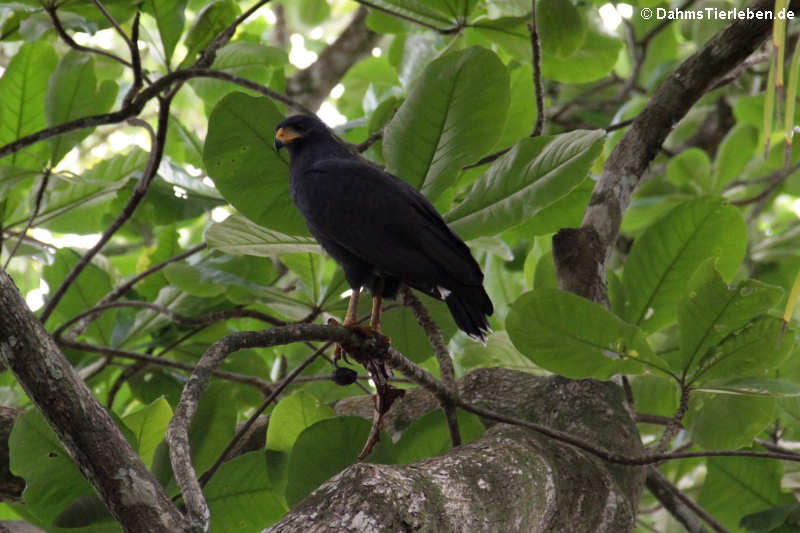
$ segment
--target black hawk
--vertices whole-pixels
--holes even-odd
[[[287,147],[290,155],[290,188],[292,198],[305,219],[310,231],[323,248],[343,269],[352,292],[344,324],[355,325],[358,298],[362,287],[367,287],[373,295],[371,328],[379,329],[381,297],[393,298],[402,283],[445,302],[459,328],[475,339],[484,341],[489,328],[487,316],[493,313],[493,305],[482,285],[483,274],[464,242],[450,229],[436,210],[426,198],[403,180],[382,170],[353,152],[317,117],[296,114],[276,125],[275,148]]]

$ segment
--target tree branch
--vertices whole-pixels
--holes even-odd
[[[532,54],[532,61],[533,79],[535,94],[535,102],[537,113],[536,121],[530,137],[535,137],[541,135],[544,125],[544,111],[543,88],[541,73],[541,52],[538,32],[537,28],[536,5],[536,0],[531,0],[532,9],[531,16],[532,20],[529,26]]]
[[[287,95],[312,109],[317,109],[333,88],[345,74],[349,68],[363,57],[368,55],[381,36],[366,27],[367,8],[361,6],[357,10],[352,20],[335,41],[321,52],[317,60],[308,67],[299,71],[287,80]]]
[[[159,531],[185,531],[186,524],[182,515],[169,499],[161,486],[148,470],[107,413],[61,353],[38,319],[29,311],[22,296],[6,272],[0,273],[0,359],[13,373],[31,400],[43,414],[74,461],[93,486],[126,532]]]
[[[771,21],[737,20],[712,37],[703,47],[685,61],[662,84],[616,146],[606,162],[585,214],[581,229],[563,229],[553,238],[553,251],[560,286],[594,301],[606,303],[605,268],[618,233],[624,211],[646,168],[658,152],[667,136],[699,98],[721,78],[747,58],[769,35],[772,25]],[[753,11],[771,10],[772,0],[758,0],[749,6]],[[800,7],[800,1],[793,0],[792,8]],[[576,253],[580,246],[585,246],[583,253]]]
[[[143,172],[138,183],[122,211],[118,216],[108,227],[94,246],[83,255],[48,301],[41,315],[41,321],[44,325],[47,320],[68,289],[91,260],[132,215],[145,195],[151,183],[157,172],[164,150],[168,124],[170,100],[160,99],[157,134],[151,140],[151,149],[146,168]]]

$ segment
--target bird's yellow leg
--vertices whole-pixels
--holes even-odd
[[[373,331],[378,332],[380,331],[380,324],[382,313],[382,299],[383,283],[382,280],[376,283],[376,289],[375,294],[373,294],[371,315],[370,322],[370,327]]]
[[[360,293],[360,287],[352,291],[343,325],[348,326],[356,324],[358,320],[357,315],[358,305]]]
[[[348,306],[343,325],[346,326],[350,326],[355,325],[358,321],[357,314],[360,291],[360,287],[352,290]],[[337,362],[343,357],[344,353],[342,346],[337,344],[334,351],[334,361]]]

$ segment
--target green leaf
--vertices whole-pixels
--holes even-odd
[[[617,373],[641,373],[653,364],[661,368],[665,365],[654,354],[648,344],[643,333],[636,327],[623,321],[600,305],[573,294],[553,289],[544,289],[525,293],[513,304],[506,320],[507,331],[516,348],[538,365],[560,375],[571,378],[594,377],[598,379],[606,379]]]
[[[175,226],[166,226],[156,231],[155,238],[155,244],[142,253],[139,257],[136,266],[137,273],[140,273],[182,252],[178,243],[178,233]],[[158,293],[168,282],[163,272],[159,271],[152,274],[141,280],[136,286],[136,291],[149,300],[153,300],[157,297]]]
[[[267,449],[271,450],[287,452],[291,451],[298,437],[306,428],[319,421],[329,418],[335,417],[335,412],[312,395],[302,390],[298,391],[280,401],[275,407],[270,416],[269,425],[267,429]]]
[[[497,160],[492,165],[475,183],[465,199],[445,215],[445,219],[461,237],[468,240],[483,235],[491,235],[524,222],[548,206],[563,198],[583,182],[592,164],[602,149],[603,132],[599,130],[577,130],[566,134],[522,139],[506,154]]]
[[[327,479],[354,463],[368,436],[371,425],[367,420],[357,417],[337,417],[319,421],[304,430],[296,440],[289,457],[288,476],[286,491],[286,501],[292,507],[304,498]],[[369,461],[386,462],[391,457],[392,445],[388,436],[381,434],[381,438],[368,458]]]
[[[570,0],[537,0],[537,29],[542,51],[563,59],[569,57],[581,47],[586,37],[587,29],[586,23],[578,10]]]
[[[781,492],[781,481],[783,470],[781,463],[776,461],[755,460],[743,457],[722,457],[707,459],[707,474],[698,498],[697,503],[731,531],[739,531],[737,527],[743,516],[787,503]]]
[[[699,192],[710,192],[712,188],[711,185],[712,178],[711,173],[711,162],[706,152],[697,147],[692,147],[682,152],[669,160],[667,167],[666,176],[669,181],[679,186],[691,186]]]
[[[110,110],[116,97],[117,86],[114,82],[106,81],[97,89],[92,54],[72,50],[63,56],[50,80],[45,103],[45,111],[48,127],[86,116],[104,113]],[[91,133],[92,129],[83,129],[50,139],[52,149],[51,164],[57,163],[74,147]]]
[[[433,354],[433,349],[424,331],[417,322],[410,308],[401,306],[385,312],[382,316],[381,326],[382,332],[392,339],[392,346],[415,362],[422,362]],[[414,292],[429,312],[433,320],[441,330],[444,339],[448,340],[458,330],[445,303],[418,292]],[[364,311],[369,313],[369,308],[365,307]],[[363,298],[368,303],[369,299]]]
[[[278,520],[288,509],[268,474],[266,460],[263,452],[250,452],[230,460],[222,465],[204,489],[204,495],[208,503],[211,516],[211,530],[220,533],[234,533],[258,531]]]
[[[269,98],[253,97],[234,91],[218,102],[210,116],[203,156],[207,171],[224,198],[255,223],[283,233],[297,235],[309,235],[306,223],[290,198],[288,165],[273,149],[274,140],[273,135],[274,126],[284,118]]]
[[[0,81],[0,146],[45,128],[45,97],[48,87],[48,81],[57,63],[57,57],[51,44],[45,41],[25,43],[11,59]],[[15,153],[4,159],[3,163],[24,168],[41,169],[46,163],[47,144],[39,143]]]
[[[755,280],[746,280],[735,286],[729,287],[722,279],[714,267],[715,259],[711,258],[705,261],[688,281],[687,292],[678,305],[678,319],[681,348],[678,359],[671,361],[673,368],[681,372],[688,370],[704,356],[708,350],[734,331],[740,329],[754,317],[765,312],[777,304],[784,291],[779,287],[771,286]]]
[[[698,383],[744,376],[765,376],[766,372],[780,365],[791,352],[794,345],[794,335],[783,335],[783,320],[770,316],[761,316],[742,327],[733,331],[721,343],[710,350],[699,360],[697,370],[693,373]]]
[[[444,29],[454,25],[454,21],[437,8],[448,4],[443,0],[433,0],[432,2],[419,0],[372,0],[372,4],[389,12],[409,17],[413,20],[417,20],[435,27]],[[465,3],[463,0],[456,3]],[[473,0],[466,3],[475,3]]]
[[[330,9],[327,0],[300,0],[296,7],[301,21],[308,26],[316,26],[321,24],[329,18],[330,14]]]
[[[220,250],[231,254],[270,257],[285,254],[309,252],[308,253],[322,253],[322,249],[313,238],[308,237],[287,235],[267,229],[240,215],[232,215],[222,222],[214,223],[206,230],[205,239],[210,248]]]
[[[70,286],[54,310],[52,322],[58,325],[62,321],[70,318],[90,308],[95,304],[112,289],[111,282],[108,274],[94,263],[89,263]],[[62,248],[57,251],[52,265],[46,266],[43,270],[43,277],[51,289],[51,294],[58,288],[80,259],[80,255],[68,248]],[[116,314],[116,310],[106,310],[101,317],[93,322],[87,329],[85,334],[106,344],[110,342]]]
[[[676,207],[645,231],[635,242],[625,264],[623,284],[628,300],[625,306],[624,318],[630,323],[641,325],[648,333],[675,322],[677,302],[682,298],[686,281],[703,261],[711,257],[718,257],[717,267],[724,279],[730,279],[736,271],[744,256],[747,239],[746,227],[740,213],[735,207],[726,205],[718,198],[701,197],[686,202]]]
[[[726,394],[695,392],[691,397],[685,426],[696,443],[707,449],[735,449],[751,445],[754,438],[768,426],[774,419],[776,400],[772,398]]]
[[[650,375],[640,375],[629,378],[637,412],[672,417],[679,406],[680,391],[676,381],[672,378]]]
[[[184,67],[193,62],[197,54],[201,52],[218,34],[234,21],[241,11],[237,3],[232,0],[214,0],[206,5],[198,14],[192,27],[186,37],[185,44],[187,51],[186,56],[180,66]]]
[[[714,166],[714,185],[718,191],[722,190],[727,184],[736,179],[741,175],[747,163],[752,157],[755,151],[758,140],[758,129],[748,124],[736,124],[725,136],[720,144]]]
[[[185,0],[145,0],[144,5],[144,10],[155,18],[161,39],[164,52],[165,63],[169,65],[173,53],[182,33],[185,21],[184,13],[187,1]]]
[[[780,533],[777,529],[778,527],[788,523],[792,514],[797,515],[800,513],[800,504],[794,503],[792,504],[775,507],[745,516],[740,520],[740,526],[752,533],[768,533],[772,531],[776,533]],[[795,527],[798,525],[794,522]]]
[[[37,410],[31,410],[18,417],[9,438],[9,461],[11,472],[25,479],[26,487],[23,496],[27,509],[40,520],[48,524],[68,505],[79,496],[93,493],[91,487],[60,443],[58,439],[42,415]]]
[[[441,455],[452,448],[452,442],[442,410],[436,409],[424,415],[413,422],[403,432],[401,437],[395,446],[395,460],[397,464],[405,464],[424,459]],[[485,428],[476,415],[459,410],[457,414],[459,430],[463,444],[473,441],[484,432]]]
[[[549,79],[565,83],[587,83],[601,78],[610,72],[616,63],[623,43],[617,38],[606,35],[597,30],[591,28],[587,31],[582,47],[566,58],[551,54],[543,51],[541,61],[542,75]]]
[[[129,152],[101,161],[80,176],[63,176],[56,174],[52,176],[39,213],[34,224],[43,225],[53,231],[81,233],[95,229],[99,232],[108,225],[102,221],[103,205],[110,201],[125,184],[126,180],[142,172],[149,155],[138,147]],[[29,215],[27,215],[8,223],[23,223]],[[69,217],[61,217],[68,213]]]
[[[236,421],[236,406],[233,400],[233,390],[228,384],[220,382],[212,382],[205,390],[200,400],[196,415],[190,427],[189,435],[191,444],[192,462],[196,471],[203,472],[213,464],[234,436]]]
[[[145,465],[151,465],[157,445],[164,440],[168,424],[172,417],[172,410],[167,400],[162,397],[134,412],[123,417],[123,421],[136,437],[136,449]]]
[[[454,183],[461,168],[465,165],[476,161],[495,144],[503,130],[509,102],[509,76],[506,68],[494,53],[478,46],[446,54],[430,63],[385,130],[383,141],[383,152],[388,171],[406,180],[433,201],[449,186]]]
[[[268,85],[274,71],[278,70],[282,71],[288,60],[286,52],[281,49],[257,43],[242,41],[237,41],[228,44],[219,50],[213,63],[212,68],[245,78],[261,85]],[[195,78],[190,81],[191,86],[204,103],[207,109],[211,109],[223,96],[235,90],[244,91],[245,89],[226,81],[206,78]],[[246,93],[252,96],[257,94],[248,89]],[[267,127],[268,133],[272,133],[271,124]]]
[[[458,376],[465,375],[468,371],[478,368],[487,368],[500,367],[529,372],[535,372],[540,369],[515,348],[506,331],[494,331],[487,336],[486,346],[473,342],[465,342],[463,348],[453,353],[454,365]]]
[[[512,146],[518,141],[531,133],[536,117],[537,111],[535,106],[531,104],[531,95],[534,94],[534,89],[531,64],[522,64],[510,71],[510,104],[504,128],[500,138],[491,151],[495,152]]]
[[[705,382],[694,390],[703,392],[707,392],[738,395],[743,396],[759,396],[775,398],[779,398],[796,397],[800,396],[800,384],[787,380],[747,377],[749,378],[738,378],[730,380],[725,380]]]

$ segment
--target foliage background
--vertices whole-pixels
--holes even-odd
[[[714,20],[667,22],[639,18],[639,8],[667,5],[643,0],[631,9],[602,2],[537,1],[546,134],[530,137],[536,118],[528,1],[461,0],[451,1],[375,0],[361,29],[371,38],[324,100],[320,113],[369,158],[422,190],[470,246],[483,268],[496,311],[486,348],[472,343],[457,331],[443,304],[422,298],[444,334],[458,377],[476,368],[499,366],[537,374],[552,372],[572,378],[627,376],[636,412],[645,444],[672,450],[741,449],[787,451],[800,439],[800,378],[794,353],[794,323],[786,330],[781,315],[800,263],[797,252],[800,179],[795,148],[785,168],[781,134],[769,135],[763,126],[769,52],[766,47],[722,85],[706,94],[668,138],[627,209],[608,277],[610,309],[559,290],[550,247],[554,231],[580,224],[597,175],[629,119],[637,115],[664,77],[724,25]],[[288,196],[286,155],[272,150],[273,127],[288,111],[287,102],[318,103],[297,89],[297,79],[320,62],[358,8],[357,2],[271,2],[245,21],[208,67],[238,78],[191,77],[173,94],[142,100],[137,112],[34,144],[0,158],[0,211],[3,263],[34,310],[44,310],[46,327],[171,496],[177,494],[163,438],[188,373],[208,346],[230,332],[344,315],[346,283],[333,262],[319,252]],[[70,0],[57,5],[23,0],[0,3],[0,146],[45,128],[130,106],[138,89],[125,42],[91,1]],[[369,432],[369,421],[335,415],[332,403],[369,390],[367,382],[342,388],[329,381],[329,357],[316,357],[269,410],[265,444],[222,465],[205,488],[214,531],[257,531],[275,521],[323,481],[352,462]],[[3,518],[26,520],[48,531],[119,531],[10,372],[0,374],[0,404],[23,409],[9,440],[11,470],[27,482],[20,500],[0,506]],[[662,473],[730,531],[796,531],[795,464],[726,456],[674,461],[659,466]],[[233,353],[203,397],[191,434],[194,466],[200,473],[208,469],[277,383],[320,347],[311,342]],[[107,1],[104,5],[129,36],[141,11],[138,47],[146,85],[190,66],[219,32],[249,6],[227,0]],[[442,453],[451,446],[443,416],[436,411],[413,422],[396,442],[385,436],[369,461],[403,464]],[[383,324],[395,348],[438,376],[432,347],[408,308],[393,304]],[[122,222],[57,301],[55,292],[115,219]],[[660,509],[639,515],[640,530],[679,531],[669,514]],[[136,283],[130,291],[107,298],[121,283],[188,250],[193,252]],[[479,436],[483,427],[473,415],[462,415],[459,426],[466,441]],[[117,302],[87,323],[65,324],[101,303]],[[290,98],[273,98],[241,86],[241,77]],[[128,218],[118,219],[144,186],[147,190]],[[682,420],[683,430],[663,432],[668,419]],[[657,502],[645,492],[640,508],[651,511]],[[611,12],[633,15],[611,28]],[[697,2],[695,6],[736,6],[735,2]],[[153,159],[152,144],[163,145],[161,160]],[[131,361],[139,353],[162,361]],[[53,27],[75,38],[71,46]],[[797,41],[790,23],[788,45]]]

